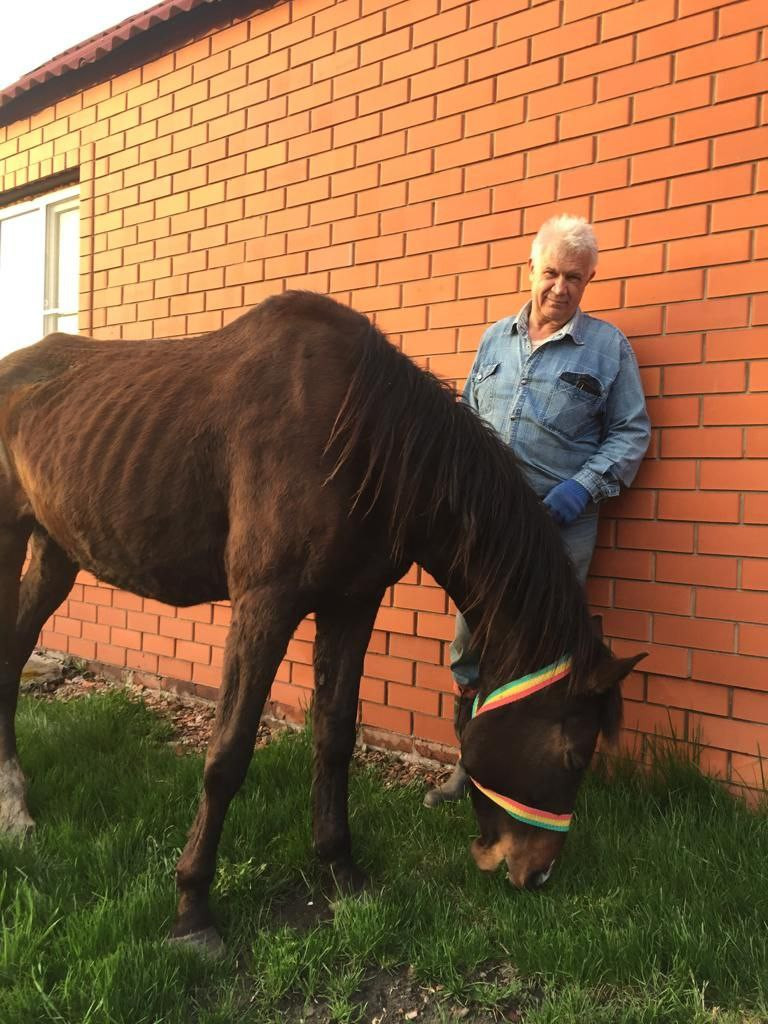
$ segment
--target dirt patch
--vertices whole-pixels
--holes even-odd
[[[272,925],[277,928],[288,927],[303,932],[309,931],[318,925],[328,923],[333,920],[333,907],[326,897],[320,894],[314,894],[305,890],[282,894],[271,902],[269,909],[269,913]]]
[[[465,1005],[450,997],[442,986],[425,985],[418,980],[412,967],[394,972],[379,971],[368,975],[354,999],[361,1010],[361,1015],[357,1018],[358,1024],[399,1024],[412,1021],[419,1024],[515,1024],[523,1019],[519,1000],[513,1000],[490,1009],[471,1002]],[[298,1024],[331,1024],[335,1019],[324,1004],[316,1003],[301,1008],[296,1006],[286,1011],[286,1021],[294,1021]],[[504,967],[496,970],[479,972],[475,980],[479,985],[509,983],[517,980],[510,968],[508,979],[504,977]]]

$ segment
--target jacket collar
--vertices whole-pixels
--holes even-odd
[[[583,328],[583,314],[578,307],[572,318],[562,327],[547,339],[547,341],[557,340],[568,337],[577,345],[584,345]],[[532,304],[530,300],[509,320],[508,333],[519,332],[519,323],[523,324],[527,330],[528,319]]]

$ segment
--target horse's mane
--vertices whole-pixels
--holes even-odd
[[[365,512],[386,502],[396,552],[418,558],[418,551],[409,550],[409,539],[415,534],[436,539],[449,559],[448,575],[459,573],[471,585],[462,612],[476,610],[478,619],[473,643],[484,649],[503,604],[505,622],[513,624],[503,643],[501,672],[508,677],[545,665],[568,653],[574,657],[571,692],[583,691],[594,651],[594,635],[583,593],[552,519],[524,477],[513,451],[468,406],[457,402],[454,389],[420,368],[395,348],[376,327],[366,321],[359,341],[359,360],[326,446],[334,461],[333,477],[346,464],[360,460],[365,467],[355,497],[355,504]]]

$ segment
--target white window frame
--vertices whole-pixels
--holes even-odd
[[[75,185],[4,207],[0,207],[0,231],[3,221],[36,211],[40,214],[36,228],[39,239],[39,250],[43,255],[44,264],[41,277],[42,293],[37,295],[34,308],[39,312],[40,331],[38,336],[29,338],[26,345],[57,329],[59,317],[79,315],[79,309],[62,309],[54,302],[58,292],[58,213],[79,208],[80,188]],[[81,255],[77,252],[78,265]]]

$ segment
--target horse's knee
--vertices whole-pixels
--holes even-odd
[[[203,782],[205,793],[209,798],[230,799],[237,791],[244,781],[251,758],[251,750],[243,749],[236,744],[224,750],[214,750],[210,752],[206,761],[203,773]]]

